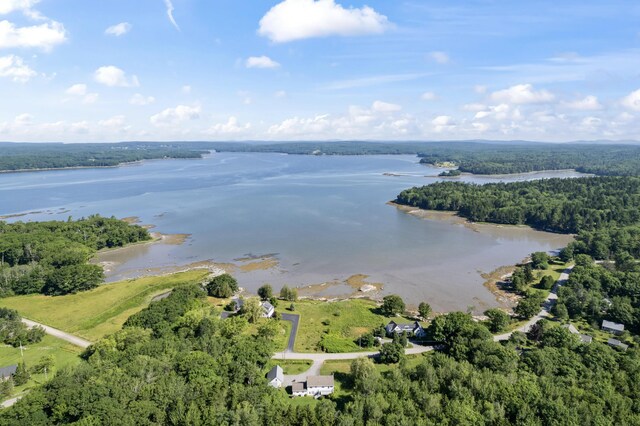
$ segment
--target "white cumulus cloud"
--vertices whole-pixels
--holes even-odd
[[[174,108],[168,108],[159,113],[152,116],[150,118],[151,123],[158,126],[165,125],[177,124],[185,121],[197,119],[200,117],[201,109],[198,105],[193,107],[184,105],[179,105]]]
[[[591,95],[587,96],[583,99],[576,100],[571,102],[567,102],[563,103],[564,106],[570,109],[581,111],[590,111],[602,109],[602,106],[599,101],[597,97]]]
[[[62,43],[66,41],[66,30],[62,24],[54,21],[32,26],[18,27],[11,22],[4,20],[0,22],[0,49],[7,48],[38,48],[47,51],[51,50],[54,46]]]
[[[621,104],[625,107],[635,111],[640,111],[640,89],[637,90],[632,92],[621,100]]]
[[[139,87],[139,82],[136,76],[128,77],[123,70],[115,66],[109,65],[111,66],[104,66],[97,69],[94,74],[95,81],[104,85],[111,87]]]
[[[207,132],[211,134],[226,135],[236,135],[245,132],[251,128],[251,123],[240,124],[237,118],[231,115],[226,123],[220,123],[216,124],[210,128]]]
[[[23,59],[14,55],[7,55],[9,56],[0,57],[0,77],[9,78],[14,82],[25,83],[38,74],[27,65],[25,65]]]
[[[155,98],[152,96],[145,96],[139,93],[133,95],[129,102],[132,105],[140,106],[144,106],[149,105],[155,102]]]
[[[378,34],[384,32],[389,25],[388,18],[367,6],[360,8],[346,8],[332,0],[285,0],[274,6],[261,20],[258,33],[276,43],[281,43],[310,38],[333,36],[354,36],[368,34]]]
[[[127,22],[123,22],[109,27],[105,30],[105,34],[119,37],[120,36],[124,35],[130,31],[132,27],[132,25]]]
[[[510,87],[506,89],[494,92],[491,95],[491,99],[498,102],[513,104],[532,104],[551,102],[555,97],[551,92],[544,90],[536,91],[531,84],[521,84]]]
[[[246,60],[245,65],[248,68],[263,68],[267,69],[271,68],[271,69],[280,67],[279,63],[266,56],[261,56],[257,57],[250,57]]]
[[[74,84],[67,89],[65,93],[69,95],[78,96],[82,96],[86,95],[87,91],[87,85],[85,84]]]
[[[15,11],[21,11],[28,16],[33,17],[40,15],[36,12],[32,11],[32,7],[36,5],[41,0],[2,0],[0,3],[0,15],[5,15],[11,13]]]
[[[386,113],[399,111],[403,108],[399,105],[385,102],[381,101],[375,101],[372,106],[372,110],[376,112]]]

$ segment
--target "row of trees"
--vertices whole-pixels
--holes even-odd
[[[103,272],[100,266],[86,263],[96,251],[105,248],[119,247],[132,243],[149,240],[150,236],[146,229],[114,218],[106,218],[97,215],[74,221],[70,219],[66,221],[0,223],[0,296],[19,294],[42,293],[50,295],[62,295],[92,289],[103,281]]]

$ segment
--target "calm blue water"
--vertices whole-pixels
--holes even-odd
[[[282,283],[297,286],[344,279],[355,274],[369,274],[372,281],[385,283],[385,293],[398,293],[414,303],[427,299],[438,310],[465,309],[472,304],[478,311],[497,304],[495,299],[482,285],[480,273],[517,262],[533,251],[557,249],[563,245],[567,238],[522,229],[490,228],[479,232],[446,221],[419,219],[385,204],[405,188],[434,182],[441,170],[420,165],[415,156],[337,156],[327,157],[221,153],[199,160],[150,161],[135,165],[109,169],[92,169],[0,174],[0,214],[35,212],[16,220],[43,220],[75,218],[96,213],[117,217],[138,216],[144,224],[154,224],[159,232],[192,234],[182,246],[156,245],[140,248],[131,259],[115,268],[111,280],[135,276],[142,270],[206,260],[225,262],[250,254],[259,255],[275,253],[281,262],[280,270],[241,273],[238,277],[242,286],[253,291],[266,281],[277,289]],[[576,176],[574,172],[553,172],[499,178],[474,176],[462,178],[471,182]],[[403,176],[384,176],[385,172]]]

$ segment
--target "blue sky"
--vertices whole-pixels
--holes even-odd
[[[0,0],[0,140],[81,142],[135,140],[395,140],[522,139],[546,141],[640,139],[640,26],[640,4],[636,1],[565,0],[561,1],[451,0],[400,1],[382,0],[170,0]]]

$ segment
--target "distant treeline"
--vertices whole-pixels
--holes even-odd
[[[0,221],[0,298],[16,294],[42,293],[52,295],[61,295],[91,289],[100,284],[103,279],[103,272],[100,266],[87,263],[97,250],[121,246],[151,239],[147,229],[112,218],[104,218],[97,215],[76,221],[20,222],[10,224]]]
[[[458,166],[460,171],[477,174],[507,174],[549,170],[574,169],[580,172],[606,176],[621,175],[640,175],[640,145],[571,143],[567,144],[536,143],[515,141],[509,142],[365,142],[351,141],[353,142],[299,142],[264,144],[211,144],[205,145],[210,149],[233,152],[266,152],[308,155],[357,155],[414,154],[421,157],[421,163],[434,164],[451,162]]]
[[[199,151],[173,144],[144,143],[108,144],[60,144],[54,143],[32,144],[16,144],[2,143],[0,147],[0,171],[8,171],[42,169],[53,169],[77,167],[106,167],[143,160],[173,158],[200,158],[207,151]]]
[[[438,145],[419,154],[422,163],[433,164],[448,162],[455,163],[461,172],[465,172],[477,174],[509,174],[548,170],[574,169],[583,173],[589,173],[603,176],[640,175],[640,146],[634,145],[597,145],[575,144],[521,144],[515,145],[505,144],[501,145],[489,144],[450,144],[445,147]]]
[[[458,166],[460,171],[478,174],[506,174],[548,170],[575,169],[581,172],[602,175],[640,175],[640,145],[571,143],[567,144],[536,143],[519,141],[503,142],[368,142],[358,141],[336,142],[288,142],[284,143],[238,142],[185,142],[164,143],[134,142],[99,144],[57,144],[53,143],[27,144],[0,143],[0,171],[74,167],[101,167],[148,159],[175,158],[199,158],[208,151],[233,152],[280,153],[302,155],[418,155],[424,164],[434,164],[450,162]]]
[[[595,178],[560,179],[549,179],[532,181],[478,185],[455,182],[441,182],[419,188],[415,187],[404,191],[397,196],[396,203],[433,210],[456,211],[461,216],[477,222],[486,222],[517,225],[524,224],[540,229],[564,233],[574,233],[612,227],[621,227],[640,223],[640,178],[632,177],[599,177]]]

